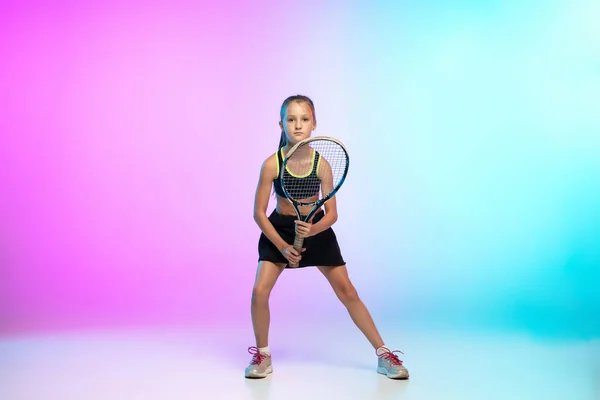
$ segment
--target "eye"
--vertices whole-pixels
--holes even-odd
[[[304,121],[307,122],[309,121],[309,118],[304,118]]]

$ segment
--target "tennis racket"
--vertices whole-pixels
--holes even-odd
[[[280,176],[282,188],[286,197],[292,204],[299,220],[308,222],[324,203],[333,197],[344,183],[349,167],[349,157],[346,148],[340,141],[330,137],[320,136],[305,139],[299,142],[290,149],[283,160]],[[304,239],[296,234],[293,247],[301,254]],[[302,216],[299,206],[313,206],[306,216]],[[297,268],[298,264],[290,264],[290,267]]]

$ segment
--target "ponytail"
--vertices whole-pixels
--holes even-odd
[[[287,143],[287,141],[286,136],[284,131],[282,130],[278,149],[280,149],[286,145]]]

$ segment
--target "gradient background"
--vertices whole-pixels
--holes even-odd
[[[305,93],[315,100],[318,123],[316,134],[334,136],[345,142],[352,156],[348,181],[338,196],[340,218],[335,227],[354,284],[380,324],[475,329],[588,338],[600,336],[600,52],[599,3],[594,1],[310,1],[120,2],[2,2],[0,21],[0,333],[7,334],[61,329],[180,324],[244,326],[252,343],[249,302],[256,267],[258,230],[252,218],[253,197],[261,162],[277,149],[279,106],[287,95]],[[284,272],[271,299],[274,320],[350,320],[323,277],[314,269]]]

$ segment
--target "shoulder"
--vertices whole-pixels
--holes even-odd
[[[267,158],[263,162],[261,166],[261,176],[264,178],[274,179],[277,178],[279,165],[278,164],[277,153],[273,153]]]
[[[317,168],[317,173],[320,177],[321,176],[325,174],[331,173],[331,168],[330,164],[327,160],[322,157],[318,157]]]

